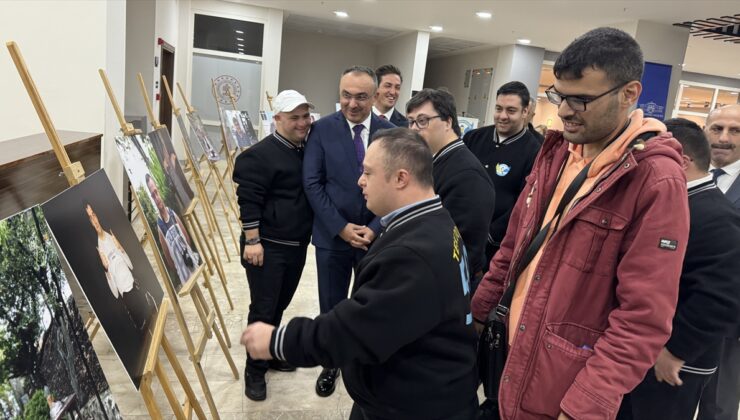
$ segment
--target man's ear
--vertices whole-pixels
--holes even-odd
[[[400,169],[395,173],[394,179],[395,187],[399,189],[405,188],[409,184],[410,180],[410,175],[408,171],[404,169]]]
[[[641,94],[642,90],[642,84],[638,81],[631,81],[625,85],[620,96],[623,99],[625,106],[630,107],[636,104]]]
[[[681,166],[684,171],[688,170],[693,159],[687,155],[683,154],[682,157],[682,159]]]

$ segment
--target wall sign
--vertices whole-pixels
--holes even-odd
[[[645,117],[655,118],[661,120],[665,119],[665,113],[672,70],[672,66],[657,63],[645,62],[645,66],[642,81],[643,90],[638,102],[638,108],[642,109]]]

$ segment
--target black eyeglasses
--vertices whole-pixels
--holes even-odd
[[[569,107],[573,110],[579,112],[586,111],[586,105],[621,88],[630,82],[625,82],[597,96],[591,97],[587,97],[576,95],[564,95],[554,90],[554,85],[550,86],[545,92],[549,102],[559,107],[563,101],[566,101]]]
[[[408,121],[408,127],[411,128],[415,123],[419,129],[423,129],[427,127],[429,123],[430,120],[436,118],[441,118],[441,116],[440,115],[430,116],[420,115],[416,120],[409,118]]]

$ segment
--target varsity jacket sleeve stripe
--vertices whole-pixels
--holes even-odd
[[[699,229],[702,234],[691,234],[692,242],[686,256],[686,261],[690,266],[685,265],[681,280],[682,284],[690,285],[689,290],[682,290],[682,295],[688,296],[680,305],[674,318],[672,335],[666,346],[673,355],[686,362],[691,362],[697,359],[707,350],[707,346],[715,345],[720,338],[732,334],[736,329],[740,307],[740,256],[737,248],[740,243],[740,217],[734,213],[721,217],[704,217],[692,215],[692,221],[697,219],[702,222],[697,226],[692,226],[692,232]],[[728,205],[719,207],[734,210]]]
[[[622,256],[616,270],[616,295],[620,305],[609,313],[607,328],[594,345],[594,354],[588,359],[561,401],[560,408],[569,416],[576,419],[614,419],[623,397],[641,382],[649,368],[653,366],[660,351],[670,336],[672,320],[677,302],[679,280],[689,232],[688,201],[685,180],[677,166],[674,172],[654,173],[653,182],[640,192],[633,221],[626,229],[621,252]],[[674,249],[661,248],[660,243],[666,239],[676,241]]]
[[[267,160],[260,157],[256,150],[251,149],[240,154],[236,160],[233,176],[233,180],[237,185],[237,199],[240,210],[240,218],[243,230],[258,228],[262,213],[265,201],[265,197],[271,185],[273,176],[273,172],[267,164]]]
[[[374,258],[375,263],[365,270],[378,270],[371,273],[362,273],[372,279],[360,287],[351,298],[341,302],[331,311],[312,320],[307,318],[294,318],[287,325],[276,330],[271,339],[270,348],[272,355],[297,367],[309,367],[319,365],[326,367],[339,367],[348,363],[376,364],[384,362],[400,348],[416,340],[440,322],[439,316],[429,317],[429,313],[439,314],[443,311],[424,311],[414,310],[419,304],[444,306],[443,299],[434,287],[430,287],[427,279],[435,276],[430,267],[420,258],[414,262],[414,251],[405,247],[388,247]]]

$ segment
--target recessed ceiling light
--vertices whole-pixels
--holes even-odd
[[[244,32],[240,30],[235,30],[236,33],[240,34],[244,34]]]
[[[492,13],[490,12],[482,11],[478,11],[480,12],[476,12],[476,16],[482,19],[488,19],[492,18]]]
[[[429,26],[429,29],[434,32],[439,32],[443,31],[443,27],[438,25],[433,25]]]
[[[343,11],[334,11],[335,16],[341,18],[348,18],[349,16],[347,12]]]
[[[730,92],[730,95],[738,95],[738,92]]]
[[[244,47],[244,45],[242,44],[237,44],[238,47]]]
[[[517,39],[517,42],[524,45],[528,45],[532,42],[531,41],[530,39],[520,38],[521,39]]]
[[[237,37],[236,40],[239,41],[244,41],[244,39],[242,38]]]

